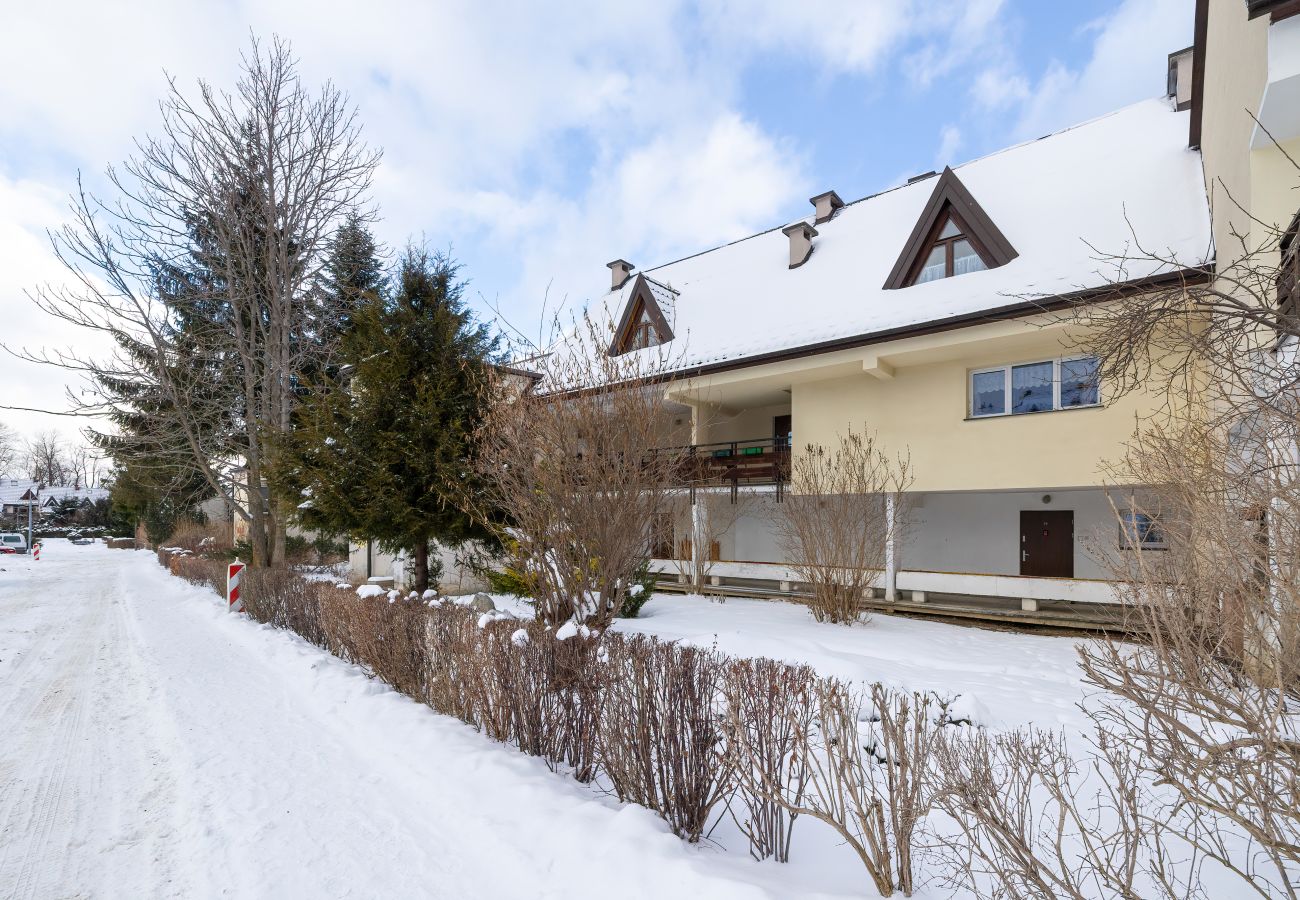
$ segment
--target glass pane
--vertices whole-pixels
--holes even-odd
[[[1094,357],[1061,361],[1061,406],[1065,408],[1098,404],[1099,400],[1098,375],[1098,360]]]
[[[972,416],[998,415],[1005,412],[1005,371],[998,371],[977,373],[972,376]]]
[[[934,248],[930,253],[916,280],[918,284],[946,277],[946,247],[940,246]]]
[[[987,269],[984,262],[968,241],[963,239],[953,243],[954,261],[954,275]]]
[[[939,235],[939,239],[944,239],[958,236],[961,233],[953,221],[950,218]]]
[[[1011,380],[1012,414],[1030,413],[1052,409],[1053,379],[1053,362],[1045,362],[1012,367]]]
[[[1131,511],[1123,511],[1121,515],[1124,541],[1126,546],[1135,547],[1162,547],[1166,543],[1161,529],[1158,518],[1147,514]]]

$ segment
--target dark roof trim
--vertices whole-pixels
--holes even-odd
[[[663,312],[649,287],[648,280],[644,274],[638,274],[632,286],[628,301],[625,305],[608,352],[611,356],[618,355],[627,351],[626,343],[633,325],[637,319],[636,313],[643,307],[649,315],[653,326],[658,334],[661,341],[665,343],[673,339],[674,335]]]
[[[1004,265],[1017,256],[1017,252],[966,188],[952,169],[946,167],[938,179],[929,199],[905,244],[884,285],[884,289],[898,289],[908,286],[910,275],[920,257],[927,249],[945,212],[951,208],[964,227],[963,231],[975,241],[988,257],[984,260],[989,269]]]
[[[1191,104],[1188,145],[1190,149],[1199,149],[1201,142],[1204,90],[1206,44],[1208,32],[1209,0],[1196,0],[1194,16],[1194,32],[1191,95]]]
[[[882,343],[1047,312],[1057,311],[1074,306],[1093,304],[1136,293],[1207,282],[1211,272],[1210,267],[1182,269],[1174,272],[1033,300],[1017,302],[993,309],[812,344],[738,359],[703,365],[673,373],[673,377],[694,377]]]
[[[1300,0],[1246,0],[1249,20],[1270,13],[1271,21],[1276,22],[1300,14]]]

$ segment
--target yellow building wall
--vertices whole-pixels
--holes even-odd
[[[810,444],[833,448],[848,429],[873,432],[889,452],[909,454],[917,491],[1027,490],[1100,486],[1117,480],[1107,465],[1120,462],[1139,425],[1147,427],[1167,419],[1171,411],[1185,410],[1189,391],[1169,391],[1158,374],[1144,388],[1119,395],[1103,379],[1100,406],[973,419],[968,416],[971,370],[1082,355],[1087,339],[1081,327],[1062,317],[1045,316],[995,322],[869,346],[743,368],[676,384],[669,396],[696,406],[701,423],[719,406],[732,417],[699,432],[699,442],[764,437],[771,433],[771,416],[787,410],[793,415],[794,453]]]

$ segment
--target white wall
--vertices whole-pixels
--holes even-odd
[[[1020,574],[1020,511],[1025,510],[1073,510],[1075,532],[1074,573],[1076,578],[1107,578],[1109,573],[1090,552],[1099,547],[1114,548],[1118,539],[1118,528],[1104,490],[1098,489],[1071,491],[953,493],[921,495],[912,511],[901,555],[901,568],[928,571],[1007,575]],[[1043,503],[1043,495],[1051,495],[1051,502]]]

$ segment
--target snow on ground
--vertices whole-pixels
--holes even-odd
[[[0,897],[602,897],[821,897],[872,894],[852,853],[818,822],[800,821],[790,865],[751,862],[733,824],[724,821],[708,844],[684,845],[649,811],[625,805],[401,696],[295,636],[227,614],[215,594],[167,575],[151,554],[48,541],[41,558],[0,556]],[[615,626],[718,647],[730,653],[809,661],[825,673],[957,694],[990,725],[1077,723],[1073,705],[1082,695],[1070,639],[1019,635],[879,616],[855,629],[817,624],[797,605],[656,595],[639,618]],[[501,605],[527,615],[526,605],[502,601]]]
[[[741,848],[684,845],[650,811],[618,803],[401,696],[294,636],[229,615],[213,593],[169,576],[150,554],[50,540],[40,559],[0,556],[0,897],[150,897],[659,897],[758,898],[835,896],[861,892],[864,885],[846,848],[820,841],[802,866],[755,865]]]
[[[731,598],[720,604],[699,596],[655,594],[636,619],[617,619],[615,630],[644,633],[701,646],[713,646],[733,656],[764,657],[812,665],[821,674],[958,697],[954,711],[990,728],[1009,728],[1027,724],[1088,728],[1088,721],[1076,705],[1086,696],[1077,662],[1077,639],[994,630],[876,614],[863,624],[848,627],[816,623],[805,606],[785,602]],[[498,605],[522,617],[531,617],[530,607],[515,597],[494,596]]]

